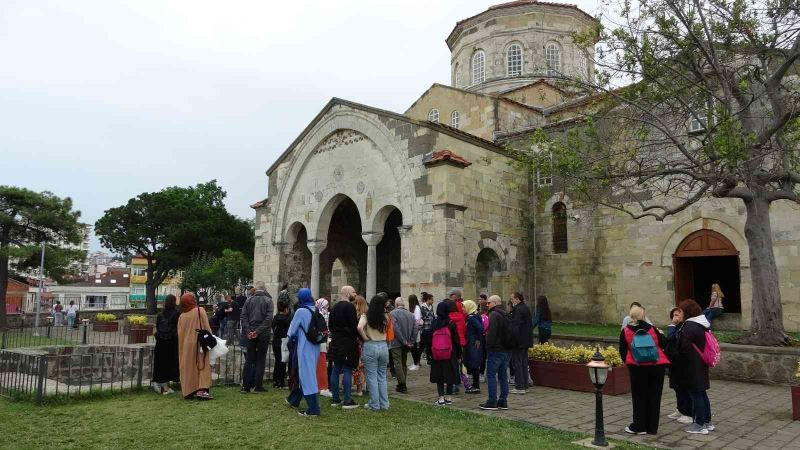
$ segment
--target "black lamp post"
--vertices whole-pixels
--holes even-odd
[[[604,430],[603,400],[602,393],[603,387],[606,382],[609,368],[600,352],[598,348],[592,359],[587,365],[591,380],[595,387],[596,401],[596,414],[595,435],[592,444],[601,447],[607,447],[608,443],[605,437]]]

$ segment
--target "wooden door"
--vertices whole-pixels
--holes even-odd
[[[675,304],[677,305],[682,301],[688,298],[693,298],[694,282],[693,264],[690,258],[673,257],[674,286],[675,290]]]

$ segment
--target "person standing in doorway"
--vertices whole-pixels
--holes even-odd
[[[724,310],[723,303],[725,296],[722,291],[719,284],[715,283],[711,285],[711,292],[709,306],[702,312],[708,321],[710,323],[723,314]]]
[[[255,286],[256,291],[246,302],[241,314],[242,332],[247,338],[247,353],[242,375],[243,383],[241,393],[249,393],[251,389],[255,392],[264,392],[263,383],[266,359],[270,337],[274,308],[272,299],[267,292],[263,281],[258,281]]]
[[[524,302],[524,297],[520,292],[514,292],[511,297],[512,310],[511,311],[511,322],[516,336],[517,346],[512,352],[512,361],[515,377],[515,388],[510,392],[514,394],[526,394],[529,386],[529,382],[528,349],[533,346],[532,319],[530,310]]]

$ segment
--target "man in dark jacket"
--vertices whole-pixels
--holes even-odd
[[[266,291],[264,282],[258,281],[255,286],[256,291],[246,302],[240,314],[242,333],[247,339],[247,345],[246,358],[242,376],[243,380],[242,393],[249,393],[252,388],[256,392],[265,392],[263,385],[263,380],[265,369],[265,362],[270,338],[274,307],[272,299]]]
[[[489,308],[489,324],[486,337],[487,358],[486,377],[488,389],[488,400],[478,406],[482,409],[487,410],[508,409],[507,398],[509,392],[508,377],[508,368],[511,355],[510,351],[512,347],[509,342],[513,340],[513,330],[509,317],[503,309],[501,297],[493,295],[486,301]],[[498,380],[500,385],[500,394],[497,398],[497,388]]]
[[[240,317],[241,310],[230,294],[226,298],[225,313],[226,317],[225,318],[227,324],[225,334],[222,338],[230,342],[233,340],[236,335],[236,331],[238,328],[238,324]]]
[[[358,367],[359,360],[357,338],[357,328],[358,322],[357,313],[354,305],[355,297],[355,290],[349,286],[344,286],[341,291],[343,298],[331,309],[329,317],[329,329],[332,339],[327,354],[328,361],[333,362],[333,368],[330,374],[329,386],[333,396],[331,406],[340,406],[344,409],[353,409],[359,406],[351,398],[352,375],[354,369]],[[344,401],[340,400],[338,387],[340,374],[343,379]]]
[[[512,310],[511,311],[511,322],[516,336],[517,345],[512,351],[511,359],[515,377],[515,388],[510,392],[514,394],[525,394],[529,386],[528,381],[528,349],[533,345],[532,322],[532,317],[530,309],[524,302],[524,298],[522,294],[518,292],[514,292],[511,297]]]

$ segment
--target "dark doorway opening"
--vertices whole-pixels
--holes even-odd
[[[338,298],[339,290],[344,283],[351,285],[360,293],[366,292],[366,257],[367,247],[361,235],[361,220],[357,206],[350,198],[344,197],[336,208],[332,216],[327,235],[327,246],[320,256],[320,296],[324,296],[333,301]]]
[[[377,268],[376,292],[386,292],[392,300],[400,295],[401,255],[401,240],[398,228],[403,224],[402,214],[398,209],[394,209],[389,215],[385,223],[383,233],[383,237],[376,250],[377,256]]]
[[[741,307],[739,253],[730,241],[722,235],[711,230],[699,230],[686,237],[679,247],[673,258],[673,263],[676,300],[676,304],[685,299],[692,298],[703,308],[707,307],[710,301],[711,285],[715,283],[719,284],[725,296],[723,303],[726,313],[741,313]]]

